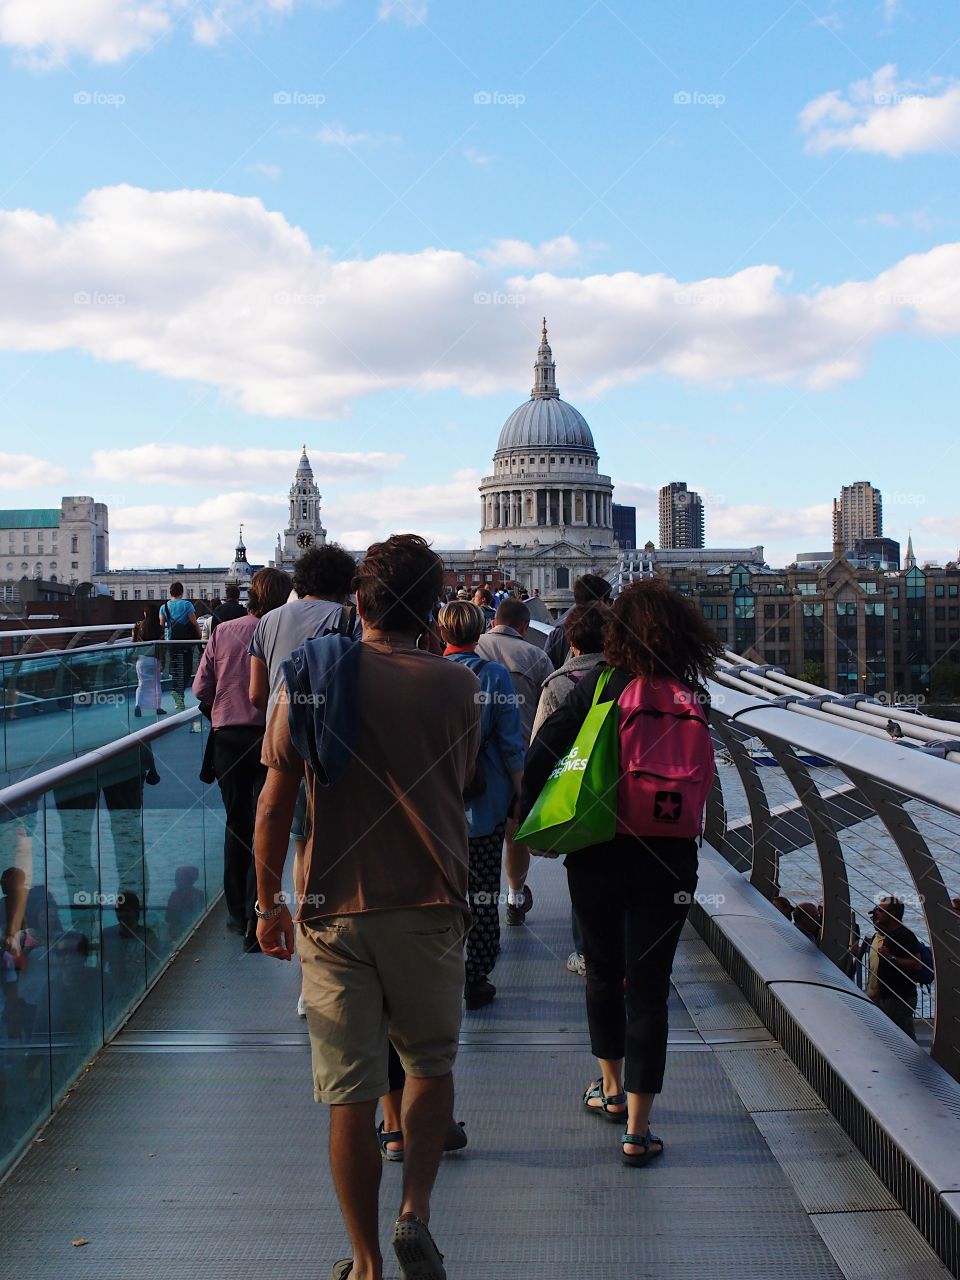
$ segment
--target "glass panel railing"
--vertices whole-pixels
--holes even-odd
[[[188,642],[163,642],[144,644],[103,644],[84,649],[36,654],[0,660],[0,787],[104,745],[178,708],[175,695],[183,690],[185,706],[196,705],[189,687],[198,662],[199,645]]]
[[[87,1063],[142,997],[221,890],[222,839],[219,790],[199,782],[207,725],[195,710],[136,733],[129,743],[57,768],[0,793],[0,884],[4,934],[0,973],[0,1171]]]

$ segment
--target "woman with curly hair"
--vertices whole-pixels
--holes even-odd
[[[663,1152],[663,1142],[650,1131],[649,1120],[655,1096],[662,1090],[668,1031],[667,1007],[673,958],[697,880],[697,840],[672,836],[637,837],[620,831],[607,843],[585,848],[567,856],[566,867],[572,902],[582,932],[586,971],[586,1004],[592,1046],[601,1074],[583,1093],[583,1106],[592,1114],[626,1126],[622,1141],[623,1162],[642,1166]],[[661,578],[632,583],[615,600],[604,629],[604,662],[585,675],[564,703],[542,724],[530,747],[523,780],[522,811],[527,814],[555,765],[569,751],[590,707],[603,670],[613,669],[599,701],[617,700],[623,717],[624,695],[638,680],[653,688],[678,687],[692,703],[705,698],[705,683],[723,646],[696,610]],[[618,792],[618,811],[630,779],[625,773]]]

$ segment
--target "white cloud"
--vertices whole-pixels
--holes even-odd
[[[491,156],[483,153],[473,146],[468,146],[463,151],[463,156],[471,163],[478,166],[482,166],[490,163],[492,159]]]
[[[479,529],[480,503],[478,488],[482,473],[473,469],[458,469],[444,482],[422,485],[378,485],[376,489],[333,496],[323,510],[325,522],[332,530],[346,529],[368,533],[367,541],[396,532],[430,529],[443,546],[476,546],[477,534],[463,541],[463,529]]]
[[[322,126],[316,134],[316,139],[323,144],[340,147],[351,147],[364,144],[379,145],[385,143],[394,143],[402,140],[396,135],[380,135],[362,131],[350,131],[342,124],[338,123]]]
[[[380,0],[377,17],[382,21],[398,20],[404,24],[410,26],[420,25],[425,22],[428,11],[428,7],[424,0]]]
[[[570,235],[562,235],[551,240],[541,242],[538,246],[516,239],[502,239],[495,241],[491,248],[481,251],[480,256],[488,265],[501,267],[512,266],[527,270],[542,268],[560,267],[572,263],[580,257],[581,247]]]
[[[808,103],[799,114],[800,129],[807,135],[806,149],[814,154],[840,148],[900,158],[906,155],[942,151],[951,152],[960,145],[960,82],[933,80],[925,86],[897,79],[896,65],[886,64],[869,78],[851,83],[845,97],[841,90],[831,90]]]
[[[739,379],[820,387],[857,375],[878,338],[902,332],[960,333],[960,243],[948,243],[908,257],[872,278],[790,293],[788,272],[773,263],[751,266],[730,276],[688,281],[635,272],[560,276],[548,270],[516,275],[460,251],[433,248],[340,261],[259,199],[209,191],[154,192],[120,185],[91,191],[82,201],[76,219],[63,221],[29,210],[0,211],[0,349],[19,351],[81,350],[101,361],[125,363],[166,377],[211,385],[249,412],[272,417],[331,418],[344,416],[356,399],[379,392],[426,392],[454,387],[471,396],[527,388],[542,315],[547,315],[560,367],[561,392],[590,397],[657,372],[693,382],[727,385]]]
[[[883,12],[884,22],[888,25],[892,24],[898,13],[900,5],[900,0],[883,0]]]
[[[110,561],[112,567],[136,568],[163,565],[172,568],[180,562],[188,569],[198,566],[225,566],[232,562],[236,535],[242,521],[249,560],[253,563],[263,562],[272,555],[277,533],[285,523],[285,507],[282,498],[247,492],[214,495],[196,504],[110,505]]]
[[[238,25],[268,15],[281,15],[291,10],[298,0],[221,0],[208,8],[199,9],[194,0],[0,0],[0,42],[13,47],[30,64],[39,68],[51,67],[77,55],[102,63],[117,63],[136,51],[148,49],[184,20],[198,44],[214,44]]]
[[[287,484],[295,471],[301,454],[298,450],[238,449],[223,445],[199,446],[154,443],[130,448],[94,450],[92,475],[99,480],[125,480],[135,475],[140,482],[203,487],[213,484],[231,489],[254,485]],[[318,483],[324,485],[329,482],[368,478],[396,468],[403,462],[403,455],[379,452],[359,453],[332,453],[308,448],[308,455]]]
[[[0,490],[16,490],[32,487],[46,487],[66,480],[68,474],[65,468],[32,455],[0,452]]]

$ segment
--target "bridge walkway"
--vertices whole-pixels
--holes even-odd
[[[526,928],[504,930],[496,1003],[465,1018],[457,1075],[457,1117],[466,1120],[470,1145],[442,1165],[434,1202],[434,1225],[452,1280],[521,1276],[554,1280],[873,1280],[881,1273],[907,1280],[937,1280],[947,1272],[692,929],[685,930],[676,964],[666,1088],[654,1116],[666,1154],[647,1169],[625,1169],[618,1160],[617,1128],[582,1114],[578,1099],[594,1068],[586,1035],[582,980],[566,971],[568,915],[562,871],[556,864],[535,863],[532,880],[537,901]],[[95,1061],[0,1188],[1,1273],[19,1280],[324,1280],[346,1244],[326,1163],[326,1111],[312,1102],[306,1029],[295,1015],[297,970],[257,955],[243,956],[216,907],[120,1033]],[[387,1164],[381,1190],[384,1241],[398,1202],[401,1168]],[[385,1275],[396,1277],[396,1263],[388,1254]]]

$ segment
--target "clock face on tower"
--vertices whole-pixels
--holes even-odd
[[[308,548],[313,543],[313,537],[308,531],[301,531],[297,536],[296,541],[298,546],[302,549]]]

